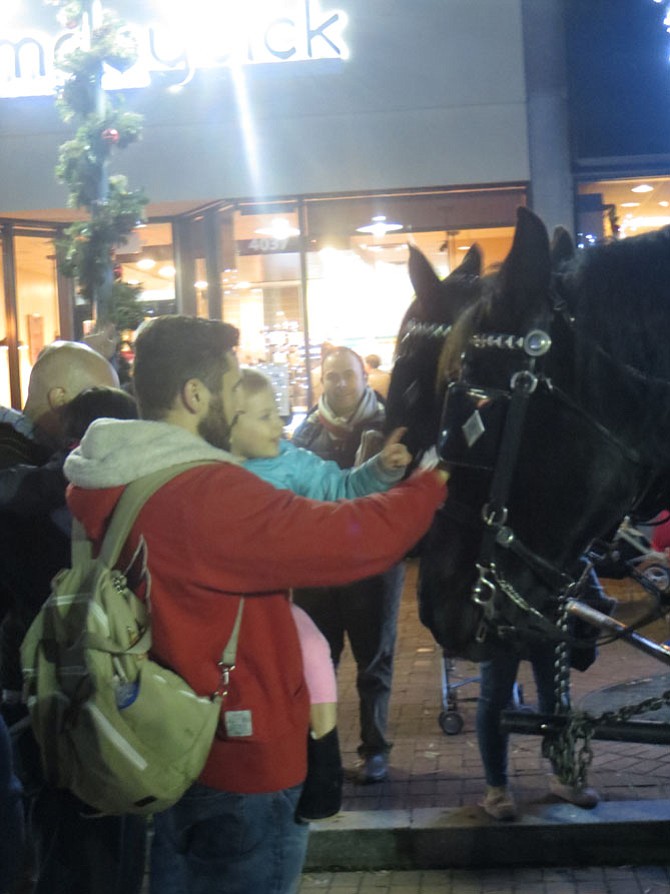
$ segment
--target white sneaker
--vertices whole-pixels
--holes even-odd
[[[517,807],[512,796],[507,787],[498,787],[488,786],[486,792],[485,797],[479,804],[489,816],[497,820],[506,821],[511,821],[516,819],[518,815]]]
[[[561,782],[555,774],[549,777],[549,788],[552,794],[565,801],[583,808],[593,808],[599,803],[600,797],[598,793],[594,788],[587,786],[572,786],[566,783]]]

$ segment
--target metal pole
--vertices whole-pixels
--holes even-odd
[[[670,744],[670,724],[656,721],[625,721],[613,720],[600,722],[594,726],[592,738],[600,740],[644,743],[651,744]],[[570,714],[538,714],[527,712],[502,711],[500,727],[503,732],[546,736],[555,735],[564,729],[570,719]]]
[[[95,285],[93,291],[93,303],[97,330],[101,330],[110,319],[113,278],[113,260],[109,258],[106,265],[102,283]],[[82,23],[83,44],[90,49],[92,33],[102,26],[103,14],[101,0],[87,0]],[[93,219],[99,216],[102,209],[108,202],[109,184],[109,167],[107,158],[101,163],[97,194],[92,206],[91,213]],[[94,105],[99,120],[103,121],[107,110],[107,98],[102,87],[102,65],[100,65],[92,81]]]
[[[574,616],[600,629],[614,634],[637,649],[657,659],[665,664],[670,665],[670,650],[667,646],[656,643],[627,628],[625,624],[598,611],[576,600],[567,601],[567,611]]]

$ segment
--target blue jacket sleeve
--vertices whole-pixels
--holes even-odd
[[[289,442],[282,442],[280,455],[276,458],[247,460],[245,468],[277,487],[290,490],[301,496],[322,500],[350,499],[386,490],[403,478],[403,470],[385,471],[377,455],[355,469],[342,470],[334,461],[325,461],[310,451],[297,447]]]

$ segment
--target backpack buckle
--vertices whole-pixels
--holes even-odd
[[[230,674],[235,668],[235,664],[228,664],[221,660],[217,664],[220,669],[220,673],[221,673],[219,685],[214,694],[216,696],[223,698],[228,695],[228,687],[230,679]]]

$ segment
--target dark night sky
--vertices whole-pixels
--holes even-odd
[[[590,158],[670,153],[670,37],[662,23],[670,2],[655,3],[651,0],[566,0],[567,15],[568,68],[573,136],[576,158]]]

